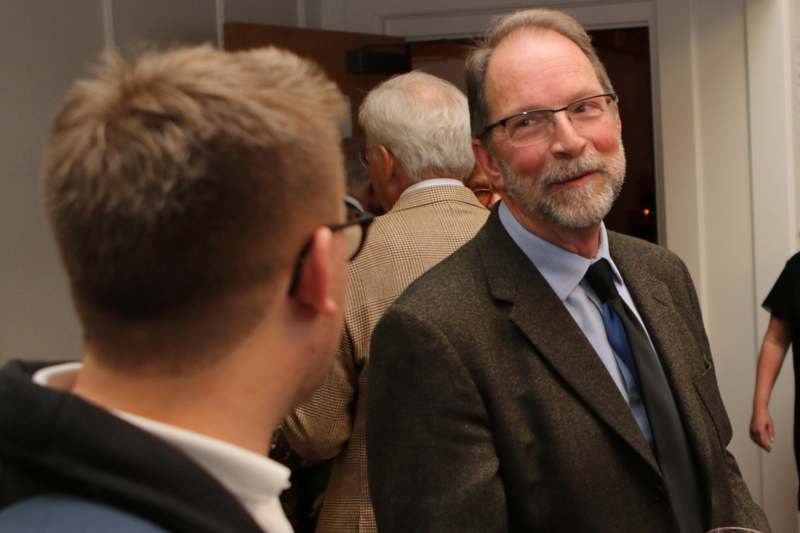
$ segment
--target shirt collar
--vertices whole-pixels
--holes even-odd
[[[621,284],[622,280],[618,270],[611,257],[609,251],[607,232],[604,223],[601,222],[600,233],[600,243],[595,258],[587,259],[577,254],[573,253],[545,240],[524,228],[515,218],[503,201],[499,207],[499,217],[502,224],[511,238],[535,266],[561,300],[566,300],[569,296],[582,281],[590,265],[601,259],[606,259],[611,265],[616,284]]]
[[[435,178],[433,179],[428,179],[417,182],[408,187],[401,193],[400,198],[415,191],[436,186],[443,186],[464,187],[464,183],[456,179],[448,178]]]
[[[185,453],[206,469],[224,486],[247,506],[258,504],[267,499],[279,496],[282,491],[289,487],[290,472],[288,468],[266,457],[227,442],[167,424],[121,411],[114,410],[114,414],[134,425],[165,440]]]
[[[171,425],[117,410],[108,411],[145,431],[158,437],[179,449],[199,464],[240,500],[245,507],[252,512],[254,508],[273,498],[277,498],[282,491],[289,487],[290,470],[276,461],[229,443]],[[81,363],[66,363],[43,368],[34,374],[33,381],[39,385],[69,392],[77,374],[81,367]]]

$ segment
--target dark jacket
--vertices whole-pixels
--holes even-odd
[[[38,386],[31,381],[33,373],[44,365],[15,361],[0,369],[0,509],[26,498],[42,494],[65,494],[103,503],[139,516],[170,531],[193,533],[256,532],[262,531],[234,496],[202,468],[177,449],[106,411],[73,395]]]
[[[595,352],[555,292],[503,229],[495,210],[482,230],[460,250],[418,279],[384,316],[373,334],[367,433],[369,483],[379,529],[382,533],[413,531],[421,533],[561,532],[670,533],[677,531],[657,462],[628,406]],[[678,406],[703,485],[706,526],[745,525],[767,532],[769,527],[762,511],[753,501],[732,455],[726,449],[731,439],[731,427],[718,391],[713,363],[692,281],[683,263],[671,252],[640,240],[609,232],[610,252],[653,340]]]

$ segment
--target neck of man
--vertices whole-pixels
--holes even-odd
[[[119,368],[109,367],[104,349],[88,342],[83,362],[71,392],[106,409],[122,411],[198,433],[234,444],[259,454],[264,454],[269,448],[272,432],[295,401],[291,369],[280,366],[289,355],[287,350],[269,342],[270,333],[258,331],[253,333],[221,358],[198,353],[198,359],[205,359],[206,363],[196,363],[190,357],[181,367],[165,368],[151,352],[145,359],[156,363]]]
[[[573,228],[560,226],[551,221],[523,209],[507,195],[503,195],[503,200],[515,218],[525,229],[543,239],[563,249],[589,259],[594,258],[599,250],[601,221],[583,228]]]

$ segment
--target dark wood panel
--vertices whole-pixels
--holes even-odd
[[[368,46],[404,45],[405,41],[400,37],[277,26],[245,23],[229,22],[224,25],[224,35],[225,49],[231,51],[248,49],[273,45],[293,51],[302,56],[310,58],[318,62],[351,100],[354,137],[363,135],[357,121],[358,108],[369,90],[391,76],[371,74],[348,74],[346,70],[346,51]]]

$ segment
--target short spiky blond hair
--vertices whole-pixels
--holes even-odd
[[[92,77],[76,82],[54,122],[44,164],[46,206],[78,306],[97,315],[123,320],[185,313],[235,289],[270,280],[275,272],[290,267],[315,226],[336,221],[341,198],[335,198],[333,180],[344,180],[338,123],[345,111],[341,93],[316,65],[289,52],[271,48],[231,54],[202,46],[162,52],[147,52],[130,62],[108,51]]]

